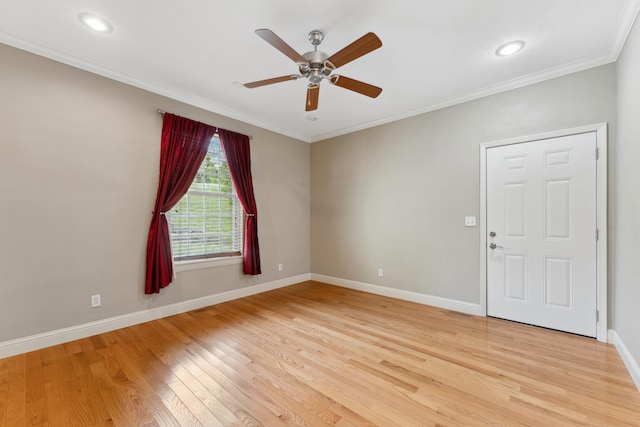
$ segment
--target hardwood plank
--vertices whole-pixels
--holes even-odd
[[[0,425],[21,425],[25,423],[26,409],[26,383],[24,365],[24,358],[20,357],[12,357],[0,361]]]
[[[64,400],[63,395],[62,381],[59,380],[58,375],[59,368],[54,361],[45,366],[43,370],[44,390],[45,400],[49,423],[54,425],[57,424],[63,424],[70,425],[69,422],[68,412],[69,408]]]
[[[591,339],[494,319],[472,316],[314,282],[304,283],[9,358],[0,360],[0,426],[68,426],[279,426],[290,425],[313,426],[456,426],[519,425],[526,426],[640,426],[640,396],[614,348]]]
[[[46,398],[44,390],[44,379],[42,365],[41,352],[35,351],[16,357],[24,357],[26,364],[25,372],[27,379],[26,383],[25,412],[25,418],[29,421],[25,424],[32,426],[44,426],[48,425],[48,416],[46,408]]]

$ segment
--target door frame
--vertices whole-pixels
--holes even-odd
[[[596,328],[596,337],[598,341],[607,342],[608,323],[607,304],[608,281],[607,244],[607,150],[608,144],[607,123],[597,124],[530,135],[488,142],[480,144],[480,261],[480,307],[482,316],[487,316],[487,231],[487,204],[486,200],[487,188],[487,149],[495,147],[528,142],[592,132],[596,132],[596,145],[598,152],[598,157],[596,165],[596,225],[598,232],[598,239],[596,243],[596,308],[598,312],[598,318]]]

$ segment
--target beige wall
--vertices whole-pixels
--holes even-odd
[[[458,105],[385,125],[313,144],[311,152],[312,187],[311,252],[313,273],[478,304],[480,300],[479,228],[465,228],[464,216],[479,216],[479,143],[604,122],[610,123],[610,146],[615,147],[616,95],[616,67],[611,64]],[[377,277],[377,268],[384,268],[384,278]]]
[[[310,148],[308,144],[208,112],[0,44],[0,193],[2,200],[0,217],[0,342],[214,294],[224,291],[310,273],[310,188]],[[161,122],[157,108],[253,136],[251,144],[255,191],[259,210],[259,236],[261,247],[263,274],[255,277],[244,276],[239,265],[179,273],[177,280],[159,295],[143,295],[146,239],[157,187]],[[102,294],[102,308],[90,309],[90,294]],[[284,264],[284,272],[277,272],[277,263]]]
[[[618,132],[615,157],[609,174],[615,182],[615,191],[610,200],[610,209],[613,228],[614,240],[610,242],[613,291],[612,306],[614,327],[638,364],[640,363],[640,192],[637,188],[640,183],[639,169],[640,165],[640,23],[636,22],[617,64],[617,98]]]

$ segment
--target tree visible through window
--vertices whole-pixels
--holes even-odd
[[[235,255],[240,255],[242,242],[243,212],[242,207],[235,193],[225,157],[217,136],[212,139],[206,156],[201,165],[196,176],[187,193],[169,213],[171,242],[174,260],[183,260]]]

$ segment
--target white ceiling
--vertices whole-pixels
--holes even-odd
[[[4,43],[301,140],[311,142],[403,118],[494,93],[616,61],[640,6],[640,0],[325,0],[319,3],[296,0],[190,0],[179,2],[172,0],[0,0],[0,42]],[[291,81],[253,89],[236,86],[234,82],[248,82],[297,73],[297,64],[253,33],[256,28],[269,28],[301,54],[313,50],[307,38],[308,31],[319,28],[326,36],[319,49],[331,55],[369,31],[375,32],[384,46],[340,68],[339,73],[383,88],[382,94],[375,100],[322,81],[318,110],[305,113],[306,80]],[[83,26],[76,16],[84,11],[105,17],[115,28],[111,34],[96,33]],[[494,52],[502,43],[516,39],[525,40],[525,49],[510,57],[497,57]],[[312,114],[317,121],[305,119]]]

